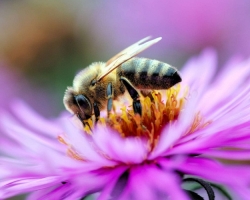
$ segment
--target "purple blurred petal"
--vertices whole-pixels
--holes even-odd
[[[79,154],[83,156],[83,159],[86,159],[87,161],[91,161],[97,165],[104,165],[108,166],[113,164],[113,161],[110,160],[104,157],[94,144],[93,140],[92,140],[91,136],[84,133],[80,129],[75,126],[70,122],[66,119],[62,119],[62,126],[64,129],[66,133],[75,133],[73,134],[68,134],[66,135],[66,139],[72,144]]]
[[[217,158],[232,160],[250,160],[250,150],[245,150],[243,151],[239,150],[235,151],[225,150],[220,149],[216,150],[211,150],[208,152],[207,150],[193,151],[193,153],[202,154],[204,155],[202,156]]]
[[[98,197],[98,200],[103,200],[111,198],[109,197],[115,198],[113,197],[112,196],[112,190],[114,190],[116,185],[119,178],[122,174],[123,173],[125,172],[126,168],[127,167],[119,167],[121,168],[117,168],[112,174],[110,182],[108,183],[107,184],[102,191]],[[116,189],[120,189],[122,188],[118,188]]]
[[[117,158],[115,159],[117,162],[132,163],[141,163],[146,157],[148,152],[147,147],[147,143],[143,139],[130,137],[131,138],[123,138],[115,132],[112,132],[110,129],[102,127],[102,128],[96,130],[93,135],[93,140],[100,150],[107,153],[108,156],[112,158]],[[110,142],[110,138],[112,138],[112,143]]]
[[[217,105],[220,105],[220,103],[223,103],[226,99],[232,95],[237,94],[239,89],[249,76],[250,70],[249,66],[250,64],[250,60],[246,60],[248,61],[237,63],[233,63],[224,70],[224,72],[220,72],[216,79],[213,82],[209,88],[204,95],[200,103],[204,110],[203,112],[205,113],[210,110]],[[219,91],[224,91],[222,92],[217,92]]]
[[[164,172],[158,169],[154,166],[148,166],[144,166],[136,167],[131,170],[129,178],[128,185],[121,198],[122,200],[129,199],[143,199],[147,200],[154,199],[184,199],[182,200],[188,199],[180,187],[180,181],[178,177],[170,172]]]
[[[1,198],[6,198],[10,197],[14,195],[20,194],[20,190],[22,194],[23,193],[24,193],[36,190],[41,189],[48,187],[50,187],[58,183],[60,177],[54,177],[36,178],[38,179],[32,178],[30,179],[27,177],[23,178],[20,178],[9,180],[6,182],[1,182],[0,187],[1,188],[0,193]]]
[[[57,124],[54,123],[54,121],[47,120],[42,117],[37,113],[30,109],[27,104],[20,100],[16,100],[12,102],[11,107],[15,114],[18,118],[19,121],[26,125],[27,125],[35,131],[43,132],[42,133],[43,135],[47,135],[51,137],[52,134],[55,134],[56,136],[62,132],[62,131]],[[25,112],[25,116],[24,118],[24,114]],[[39,124],[39,126],[36,125]]]
[[[191,60],[185,65],[181,71],[183,78],[183,82],[188,84],[192,89],[193,90],[197,90],[201,93],[206,89],[213,78],[216,71],[217,65],[217,56],[213,49],[207,49],[198,57]]]

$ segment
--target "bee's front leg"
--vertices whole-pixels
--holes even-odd
[[[133,86],[125,77],[121,77],[120,79],[125,86],[130,95],[133,100],[133,107],[134,113],[141,115],[142,115],[142,109],[141,104],[139,98],[139,94],[135,88]]]
[[[82,123],[84,127],[88,126],[91,131],[91,128],[89,124],[86,120],[87,119],[84,120],[78,112],[76,115],[77,117]]]
[[[108,89],[106,91],[107,98],[108,100],[107,105],[107,109],[108,117],[110,113],[112,108],[113,101],[112,97],[113,99],[112,90],[112,83],[109,83],[106,89]]]
[[[97,103],[94,102],[93,104],[95,119],[95,123],[97,123],[99,119],[100,115],[100,111],[98,107]]]

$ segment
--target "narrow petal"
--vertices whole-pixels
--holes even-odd
[[[201,55],[196,58],[190,59],[187,63],[183,68],[181,72],[182,72],[183,82],[188,84],[193,91],[199,91],[199,93],[203,93],[204,91],[208,86],[208,85],[214,77],[214,73],[216,72],[217,62],[217,57],[215,52],[211,49],[207,49],[203,51]]]
[[[118,162],[131,163],[141,163],[146,157],[148,152],[147,147],[147,142],[140,138],[129,137],[131,138],[123,138],[115,132],[107,128],[103,128],[101,129],[96,129],[96,130],[93,135],[93,140],[100,150],[106,153],[108,157],[113,158]],[[109,139],[112,138],[112,140]]]
[[[156,199],[179,199],[188,200],[186,195],[180,187],[180,183],[179,182],[178,177],[171,173],[162,171],[158,169],[154,166],[143,166],[139,167],[136,167],[132,169],[129,177],[129,181],[128,186],[125,191],[121,199],[143,199],[147,200]]]

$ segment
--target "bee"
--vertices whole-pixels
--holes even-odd
[[[182,81],[177,69],[163,62],[146,58],[142,58],[134,57],[138,54],[161,40],[161,37],[151,40],[147,37],[139,41],[120,52],[105,63],[103,62],[96,62],[79,72],[75,77],[73,81],[73,86],[66,89],[63,101],[67,110],[78,117],[84,125],[84,120],[91,118],[94,115],[97,122],[100,115],[100,110],[106,109],[109,114],[112,108],[113,101],[125,93],[126,89],[133,101],[133,112],[142,115],[142,109],[140,101],[140,93],[136,90],[145,91],[145,92],[153,90],[167,89]]]

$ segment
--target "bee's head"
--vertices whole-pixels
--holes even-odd
[[[86,95],[80,94],[76,94],[73,88],[72,87],[68,87],[65,93],[63,101],[65,106],[67,110],[73,114],[76,114],[79,119],[82,120],[88,119],[91,117],[92,113],[92,105],[90,101]]]

